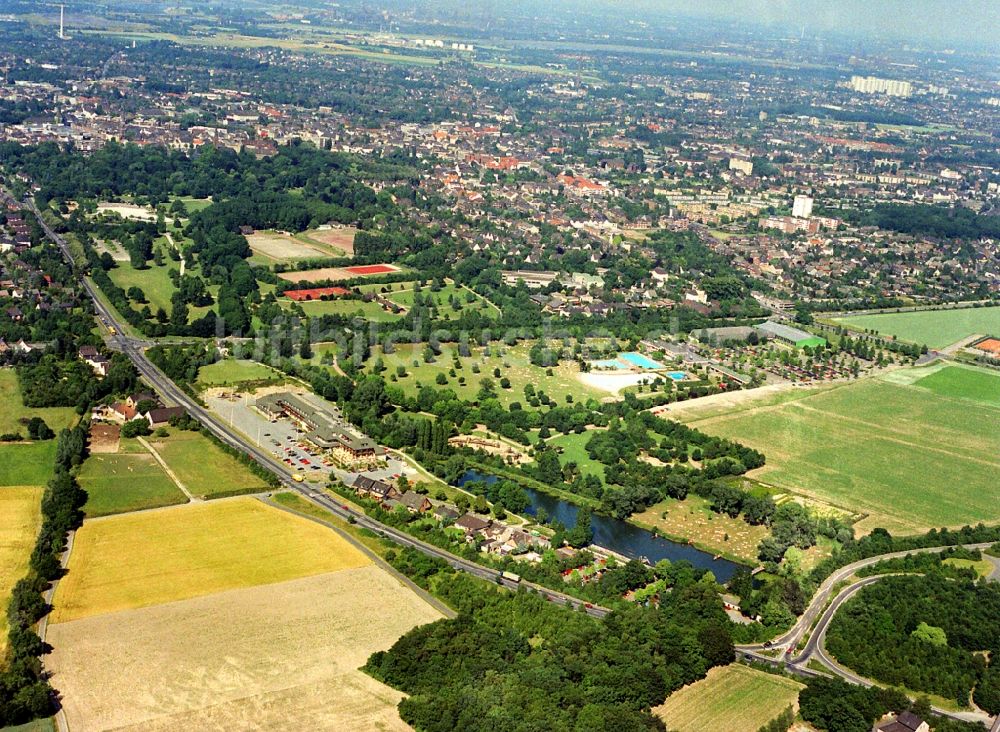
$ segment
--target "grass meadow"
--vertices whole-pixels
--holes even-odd
[[[0,433],[19,433],[26,437],[26,430],[21,421],[36,416],[42,418],[51,429],[57,433],[75,423],[77,416],[74,409],[65,407],[37,408],[28,408],[23,405],[20,389],[15,371],[10,368],[2,368],[0,372],[0,406]]]
[[[697,411],[681,413],[686,422],[709,433],[737,440],[764,452],[768,463],[752,476],[777,488],[811,497],[845,510],[868,515],[857,526],[863,532],[878,526],[906,534],[931,528],[1000,520],[1000,505],[996,500],[995,481],[1000,465],[996,447],[1000,442],[1000,410],[962,397],[946,396],[926,388],[870,378],[837,388],[798,393],[793,400],[786,395],[745,403],[725,414],[699,418]]]
[[[530,343],[522,343],[511,347],[492,342],[487,355],[485,347],[472,346],[468,357],[457,356],[460,368],[453,366],[458,348],[452,344],[441,344],[441,353],[430,364],[423,360],[424,344],[396,344],[394,353],[385,355],[381,347],[373,348],[371,357],[365,365],[365,370],[371,372],[380,355],[387,369],[383,375],[389,386],[396,386],[408,393],[414,393],[418,384],[441,389],[451,389],[462,399],[474,400],[479,392],[481,379],[488,378],[493,382],[499,400],[505,407],[516,401],[527,407],[524,387],[530,384],[536,391],[543,391],[559,405],[567,404],[566,397],[572,397],[574,401],[584,401],[589,398],[600,399],[608,395],[583,383],[578,377],[578,365],[571,361],[564,361],[553,367],[551,377],[546,369],[531,364],[529,357]],[[510,379],[510,388],[503,389],[500,382],[503,377]],[[443,374],[447,382],[442,385],[437,382],[438,374]],[[402,365],[406,373],[399,377],[396,369]],[[500,376],[495,376],[494,369],[499,369]],[[472,369],[474,365],[478,367],[479,374]],[[455,367],[455,376],[449,373]]]
[[[197,597],[232,589],[285,581],[369,564],[368,558],[337,534],[313,522],[268,506],[254,498],[243,497],[223,501],[191,504],[88,521],[77,531],[67,574],[58,584],[51,623],[59,623],[84,617]]]
[[[805,685],[793,680],[737,664],[712,668],[705,678],[687,686],[669,696],[665,703],[653,709],[654,713],[664,721],[668,729],[678,732],[703,732],[707,730],[735,730],[753,732],[772,720],[788,707],[796,705],[799,692]]]
[[[266,381],[279,382],[285,378],[273,369],[265,365],[249,360],[224,359],[200,368],[197,379],[198,383],[208,387],[233,385],[248,382],[258,382]]]
[[[205,498],[221,495],[231,495],[237,492],[250,492],[264,489],[266,484],[245,466],[199,432],[189,432],[168,428],[169,438],[147,438],[152,446],[194,496]]]
[[[0,443],[0,486],[14,486],[33,485],[44,486],[52,476],[56,450],[56,439],[42,442],[26,443]]]
[[[83,510],[87,517],[94,517],[160,507],[183,503],[188,500],[149,453],[143,452],[91,455],[82,466],[78,480],[89,496]]]
[[[994,307],[953,309],[850,316],[836,319],[838,323],[860,329],[873,329],[883,335],[891,335],[905,341],[926,345],[931,348],[942,348],[974,334],[1000,334],[1000,306]]]

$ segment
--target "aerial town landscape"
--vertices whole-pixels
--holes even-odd
[[[705,0],[701,2],[582,0],[319,0],[175,2],[0,2],[0,635],[0,729],[27,732],[110,730],[367,730],[564,732],[1000,732],[1000,45],[1000,6],[988,0]]]

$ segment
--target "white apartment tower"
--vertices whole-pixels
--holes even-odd
[[[811,197],[803,195],[799,195],[794,198],[792,213],[794,217],[803,219],[811,217],[813,206],[813,200]]]

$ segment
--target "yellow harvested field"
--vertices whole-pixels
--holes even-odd
[[[737,664],[712,668],[705,678],[687,686],[669,696],[664,704],[651,710],[674,732],[703,732],[707,730],[731,730],[735,732],[754,732],[777,716],[789,706],[797,707],[798,692],[805,686],[793,680]]]
[[[186,599],[237,588],[282,582],[286,580],[367,565],[370,559],[339,535],[315,523],[264,504],[256,499],[247,497],[200,503],[90,520],[76,532],[67,574],[58,584],[50,623],[60,623],[85,617]]]
[[[55,649],[46,660],[72,730],[265,730],[408,730],[395,709],[403,695],[358,671],[372,652],[387,649],[410,628],[439,619],[442,615],[398,579],[376,565],[369,566],[253,588],[244,588],[169,604],[97,616],[49,626],[47,639]]]
[[[8,625],[6,609],[14,585],[25,575],[41,522],[40,506],[43,489],[36,487],[1,487],[0,492],[0,612],[0,656],[6,648]]]

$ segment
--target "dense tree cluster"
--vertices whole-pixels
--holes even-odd
[[[399,706],[405,721],[422,730],[598,730],[663,730],[663,725],[648,712],[674,689],[702,677],[709,667],[730,662],[734,656],[725,616],[712,583],[693,582],[675,587],[658,609],[631,607],[599,620],[551,603],[528,592],[509,593],[495,589],[478,580],[451,571],[445,563],[416,556],[407,548],[398,554],[391,553],[390,562],[425,586],[430,586],[460,613],[456,619],[440,621],[411,630],[388,651],[373,654],[365,668],[371,674],[410,695]]]
[[[827,632],[826,647],[842,663],[863,675],[886,683],[935,694],[954,700],[963,706],[968,704],[972,687],[985,678],[986,662],[977,652],[988,651],[994,658],[1000,651],[1000,587],[948,577],[932,572],[922,576],[890,576],[863,589],[838,612]],[[995,682],[996,673],[991,673],[986,698],[997,692],[990,682]]]

